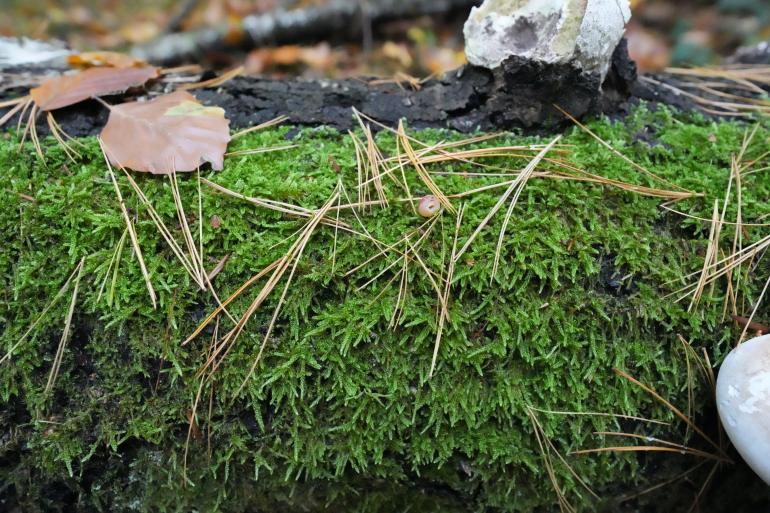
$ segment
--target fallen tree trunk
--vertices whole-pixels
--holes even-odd
[[[712,116],[753,116],[760,108],[758,91],[770,89],[770,81],[757,85],[757,91],[748,92],[743,85],[708,74],[709,92],[697,89],[699,77],[667,73],[637,77],[635,64],[629,58],[625,41],[621,41],[614,53],[610,70],[602,84],[597,74],[587,74],[569,64],[550,64],[511,57],[494,71],[469,65],[418,85],[371,79],[321,80],[288,79],[284,80],[255,77],[237,77],[215,88],[198,90],[194,93],[204,103],[224,108],[233,128],[250,127],[282,115],[298,126],[329,126],[342,130],[353,128],[352,108],[393,127],[403,118],[414,128],[448,128],[464,132],[521,129],[532,131],[558,127],[570,123],[559,108],[578,118],[599,114],[622,116],[634,104],[641,100],[685,110],[696,110]],[[54,111],[56,119],[70,135],[79,136],[96,134],[105,124],[109,110],[95,100]],[[26,95],[29,87],[43,81],[50,71],[35,69],[7,71],[0,75],[0,100]],[[152,96],[168,91],[173,85],[162,80],[125,96],[130,97],[148,93]],[[735,99],[724,103],[723,94],[744,95],[746,102],[741,107]],[[46,123],[39,123],[39,132],[48,133]],[[123,98],[107,98],[109,103],[119,103]],[[714,84],[721,80],[721,91],[714,91]]]
[[[245,17],[239,25],[246,38],[238,44],[242,47],[252,48],[260,46],[334,39],[358,39],[370,32],[373,26],[390,21],[445,14],[460,10],[466,11],[475,5],[479,4],[481,0],[371,0],[352,2],[348,0],[329,0],[322,5],[290,10],[279,10]],[[146,45],[135,48],[133,54],[151,62],[167,64],[189,61],[208,50],[232,47],[226,39],[232,29],[226,26],[208,27],[195,31],[166,35]]]
[[[468,65],[416,87],[391,81],[356,79],[338,80],[281,80],[238,76],[217,88],[196,91],[196,96],[205,103],[224,107],[233,127],[248,127],[285,114],[294,124],[316,126],[325,125],[344,130],[352,128],[352,107],[384,123],[393,125],[405,118],[412,127],[450,128],[463,132],[517,128],[529,129],[558,125],[566,119],[554,106],[558,105],[579,118],[590,113],[613,113],[624,110],[636,77],[635,64],[628,58],[626,46],[623,42],[616,51],[611,69],[602,87],[598,74],[586,74],[570,64],[552,65],[512,58],[495,71]],[[56,119],[68,133],[75,136],[96,134],[106,121],[107,109],[96,102],[85,102],[55,112]],[[28,70],[16,76],[6,72],[0,91],[0,97],[9,98],[26,94],[26,87],[43,78],[38,72]],[[150,94],[163,91],[166,85],[161,82],[150,86]]]

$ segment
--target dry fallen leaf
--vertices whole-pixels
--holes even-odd
[[[661,40],[658,34],[644,28],[638,24],[631,22],[626,29],[626,35],[628,42],[628,50],[631,57],[637,64],[638,69],[642,71],[659,71],[670,65],[671,59],[671,50],[665,41]]]
[[[304,65],[314,70],[321,71],[327,71],[337,64],[338,57],[327,42],[312,46],[286,45],[273,48],[260,48],[251,52],[247,57],[244,66],[248,74],[258,74],[274,68]]]
[[[101,51],[99,52],[85,52],[69,55],[67,61],[70,66],[80,68],[103,67],[123,68],[140,67],[147,66],[147,62],[143,59],[139,59],[123,53],[107,51]]]
[[[75,104],[92,97],[124,92],[127,88],[139,86],[153,78],[157,78],[159,74],[158,69],[153,67],[141,67],[137,68],[93,68],[82,71],[74,75],[65,75],[49,79],[37,87],[29,91],[37,107],[44,111],[49,111]]]
[[[215,170],[222,169],[224,154],[230,139],[229,122],[225,117],[223,109],[216,107],[206,107],[200,104],[194,96],[184,91],[178,91],[147,102],[131,102],[111,107],[109,119],[101,134],[108,157],[113,164],[138,171],[147,171],[154,174],[169,174],[175,171],[182,172],[193,171],[205,162],[210,162]]]

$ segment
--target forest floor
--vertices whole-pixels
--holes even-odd
[[[11,131],[0,139],[0,348],[0,395],[7,406],[0,415],[0,502],[6,510],[43,511],[317,510],[393,511],[410,506],[419,511],[551,511],[559,505],[582,511],[683,511],[696,502],[701,512],[760,511],[770,503],[767,489],[743,465],[718,432],[710,373],[742,333],[732,316],[748,316],[770,269],[763,253],[712,282],[703,265],[755,243],[767,248],[769,124],[715,120],[641,104],[622,120],[592,120],[587,127],[613,150],[576,126],[559,139],[508,133],[474,138],[446,130],[346,134],[329,128],[272,127],[237,138],[223,168],[171,178],[115,172],[126,210],[125,217],[95,137],[78,139],[80,155],[71,160],[51,137],[43,141],[44,162]],[[417,215],[418,201],[430,193],[447,200],[434,218]],[[630,378],[651,386],[681,412],[686,422]],[[637,445],[637,451],[577,451]],[[770,320],[770,309],[761,305],[754,320]],[[238,337],[227,335],[241,318],[244,328]],[[214,285],[195,283],[203,271]],[[635,494],[656,485],[662,488],[638,498]],[[670,443],[673,452],[647,452]],[[148,294],[148,280],[156,297],[157,309]],[[216,306],[232,296],[225,313]],[[525,175],[529,162],[543,159]]]

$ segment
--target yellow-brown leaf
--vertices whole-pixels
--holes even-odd
[[[140,67],[147,66],[147,62],[143,59],[139,59],[123,53],[107,51],[100,51],[96,52],[85,52],[69,55],[67,59],[69,66],[80,68],[103,67],[123,68]]]
[[[206,162],[210,162],[214,169],[222,169],[224,154],[230,139],[229,122],[225,117],[223,109],[216,107],[206,107],[200,104],[192,94],[182,91],[178,91],[147,102],[131,102],[112,107],[108,121],[101,134],[107,156],[114,165],[155,174],[169,174],[174,171],[183,172],[193,171]]]
[[[92,97],[118,93],[123,92],[129,88],[142,85],[152,78],[157,78],[159,73],[157,68],[147,66],[138,68],[93,68],[85,70],[73,75],[65,75],[49,79],[36,88],[31,89],[30,93],[36,105],[43,111],[49,111],[75,104]]]

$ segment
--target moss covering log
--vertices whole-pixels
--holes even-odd
[[[528,409],[614,413],[662,419],[670,425],[642,424],[595,415],[558,415],[535,411],[546,437],[602,499],[593,499],[559,460],[554,463],[556,480],[579,511],[618,510],[617,499],[675,476],[700,461],[687,455],[569,454],[576,450],[617,444],[593,432],[623,430],[708,447],[647,393],[612,372],[617,367],[648,384],[681,409],[687,409],[688,373],[679,333],[718,364],[739,332],[724,314],[725,283],[710,287],[694,309],[668,295],[684,284],[682,277],[702,267],[710,225],[660,209],[661,200],[607,186],[535,177],[525,187],[507,232],[497,275],[492,270],[502,211],[458,262],[435,375],[428,379],[436,333],[437,295],[421,266],[410,264],[403,314],[395,329],[388,326],[398,299],[397,269],[388,270],[370,286],[358,289],[385,269],[393,258],[378,258],[350,277],[344,274],[378,252],[370,241],[347,233],[320,225],[304,252],[260,364],[242,392],[238,393],[266,332],[284,281],[252,318],[211,382],[203,386],[185,464],[189,421],[200,383],[196,376],[211,342],[213,325],[186,347],[181,344],[217,304],[208,292],[199,290],[165,243],[123,175],[118,178],[159,301],[153,310],[131,243],[119,244],[126,227],[95,138],[82,139],[84,155],[73,164],[53,140],[44,141],[45,165],[11,133],[0,140],[0,345],[3,353],[19,344],[0,368],[2,501],[29,511],[405,511],[553,511],[557,496],[548,478]],[[678,211],[710,219],[715,199],[724,200],[731,162],[749,126],[640,108],[622,121],[597,120],[588,126],[627,156],[677,185],[704,195],[675,204]],[[202,171],[203,176],[234,191],[318,209],[342,180],[351,198],[356,198],[355,149],[349,137],[333,130],[284,127],[251,134],[230,145],[232,150],[293,144],[297,147],[274,153],[228,157],[223,172]],[[198,182],[194,174],[178,179],[194,234],[201,221],[205,261],[211,270],[227,255],[229,260],[213,282],[221,299],[229,296],[248,279],[284,254],[303,221],[202,188],[202,220],[197,215]],[[594,174],[641,185],[658,185],[576,128],[566,133],[559,157]],[[358,215],[375,238],[391,245],[424,223],[401,198],[404,192],[387,182],[388,208],[371,207]],[[73,292],[69,288],[20,344],[20,338],[40,316],[82,259],[86,258],[69,341],[53,392],[44,392]],[[444,273],[453,238],[455,217],[445,210],[418,251],[427,268]],[[455,193],[501,181],[469,174],[476,169],[460,161],[429,167],[444,193]],[[742,215],[748,221],[770,214],[770,179],[760,171],[743,178]],[[137,175],[137,181],[174,234],[180,234],[168,179]],[[465,241],[499,198],[501,188],[469,196],[459,240]],[[755,298],[770,268],[761,258],[737,291],[747,304]],[[714,404],[708,386],[695,382],[694,416],[708,423]],[[762,156],[770,127],[763,121],[745,158]],[[423,131],[414,135],[428,144],[462,137],[449,131]],[[477,144],[487,146],[544,142],[511,134]],[[484,163],[517,170],[528,160],[502,156]],[[239,317],[262,286],[258,284],[230,307]],[[376,140],[386,155],[395,155],[394,137],[383,131]],[[676,507],[693,499],[685,483],[685,492],[663,494]],[[761,239],[767,228],[745,227],[744,244]],[[407,169],[415,197],[431,192]],[[734,489],[746,501],[767,499],[761,493],[751,496]],[[357,219],[345,210],[341,218],[355,227]],[[736,203],[731,201],[725,216],[735,219]],[[724,226],[723,237],[732,241],[733,226]],[[222,317],[218,330],[229,329],[230,321]],[[119,270],[107,270],[115,254]],[[693,475],[703,480],[710,466]]]

